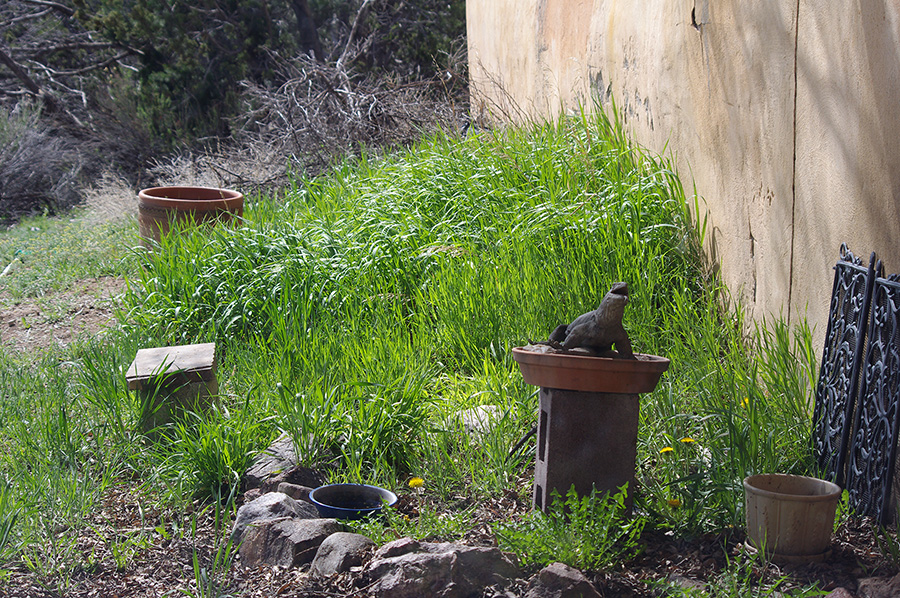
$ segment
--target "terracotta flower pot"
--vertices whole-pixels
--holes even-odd
[[[635,359],[622,359],[572,354],[544,352],[523,347],[512,349],[513,357],[518,363],[524,379],[526,383],[545,388],[618,394],[639,394],[653,391],[657,385],[661,375],[669,368],[670,359],[653,355],[635,354]]]
[[[140,236],[147,240],[159,241],[160,237],[169,231],[171,221],[210,222],[228,222],[243,216],[243,195],[239,192],[231,190],[205,187],[172,186],[145,189],[139,192],[139,226]]]

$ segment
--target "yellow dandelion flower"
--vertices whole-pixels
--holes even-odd
[[[744,397],[741,401],[741,406],[746,409],[747,408],[749,407],[749,401],[750,403],[749,397]]]
[[[673,452],[674,450],[672,447],[668,446],[665,447],[660,450],[661,455],[662,454],[664,454]]]
[[[414,489],[418,489],[424,487],[424,480],[420,477],[413,477],[409,482],[410,488]]]
[[[682,504],[680,500],[676,498],[672,498],[667,500],[667,504],[670,508],[674,509],[679,508]]]
[[[683,437],[685,438],[681,438],[680,441],[681,442],[685,444],[690,444],[695,442],[695,440],[693,438],[689,437]]]

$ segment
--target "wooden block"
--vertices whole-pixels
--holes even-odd
[[[178,384],[203,381],[208,382],[215,380],[216,366],[215,343],[187,345],[144,349],[138,351],[126,374],[129,389],[136,390],[144,388],[147,382],[162,373],[166,374],[166,380]]]
[[[189,345],[143,349],[138,351],[126,374],[129,390],[136,390],[141,402],[140,426],[146,434],[184,415],[186,411],[198,412],[206,409],[218,393],[216,374],[215,343]]]

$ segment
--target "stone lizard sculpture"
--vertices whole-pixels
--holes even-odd
[[[579,316],[572,323],[559,325],[551,334],[547,344],[554,348],[567,351],[581,347],[600,353],[609,352],[615,344],[619,357],[634,358],[630,340],[622,324],[625,306],[628,301],[628,287],[626,282],[616,282],[604,297],[597,309]]]

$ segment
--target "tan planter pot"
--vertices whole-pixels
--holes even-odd
[[[748,477],[744,480],[747,534],[749,541],[776,561],[797,563],[822,561],[828,556],[836,509],[841,493],[840,487],[833,483],[815,478],[783,474],[760,474]]]
[[[140,236],[146,240],[159,241],[160,237],[169,230],[171,222],[230,222],[234,219],[239,219],[243,214],[243,195],[239,192],[231,190],[205,187],[172,186],[145,189],[139,192],[139,226]]]

